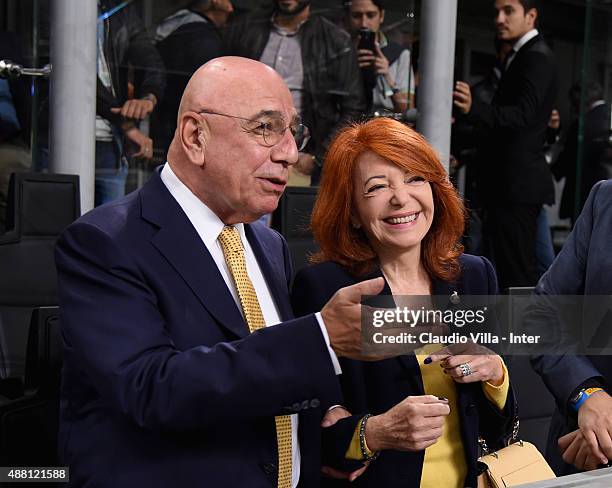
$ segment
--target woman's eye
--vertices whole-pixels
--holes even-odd
[[[379,184],[371,187],[366,190],[366,194],[369,194],[385,188],[388,186],[383,184]]]
[[[425,178],[424,178],[420,176],[413,176],[409,178],[406,181],[407,184],[416,185],[421,185],[425,183],[426,182]]]

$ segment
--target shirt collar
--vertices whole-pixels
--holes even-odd
[[[532,29],[526,33],[514,43],[513,48],[512,48],[515,53],[519,51],[523,46],[533,38],[537,36],[539,33],[537,29]]]
[[[213,211],[193,193],[189,189],[176,175],[172,170],[167,161],[160,174],[162,181],[183,210],[195,228],[207,248],[210,249],[214,246],[219,236],[225,225]],[[243,242],[246,238],[244,228],[244,224],[240,223],[234,225],[238,231]]]
[[[297,27],[296,31],[289,31],[281,27],[276,23],[276,18],[277,14],[276,12],[272,14],[270,19],[271,25],[275,32],[286,37],[292,37],[298,34],[302,27],[309,19],[303,20]]]
[[[379,36],[379,44],[381,49],[387,46],[389,41],[388,40],[387,36],[381,31],[378,32]]]

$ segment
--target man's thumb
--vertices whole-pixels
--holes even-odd
[[[379,294],[382,290],[384,286],[384,280],[381,276],[373,279],[367,280],[356,284],[346,288],[347,293],[347,297],[351,302],[356,303],[360,303],[364,295],[375,295]]]

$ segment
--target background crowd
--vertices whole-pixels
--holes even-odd
[[[402,120],[415,120],[409,110],[416,107],[418,83],[418,35],[414,29],[414,4],[397,22],[397,12],[381,0],[357,0],[321,10],[305,0],[271,2],[235,8],[230,0],[193,0],[163,17],[152,27],[145,29],[137,2],[98,1],[98,73],[96,131],[96,205],[116,199],[139,184],[135,175],[149,174],[156,164],[163,163],[174,132],[181,94],[195,68],[220,55],[237,55],[259,60],[278,71],[289,87],[296,107],[311,136],[307,146],[300,151],[298,164],[294,167],[290,185],[319,185],[324,156],[332,135],[346,122],[374,116],[390,116]],[[528,1],[524,3],[525,17],[501,11],[494,20],[495,55],[478,64],[483,77],[457,75],[452,133],[451,177],[465,197],[470,219],[463,239],[468,251],[488,256],[495,264],[502,286],[533,286],[552,261],[555,251],[551,226],[574,221],[594,182],[610,177],[609,111],[601,81],[585,80],[583,105],[581,110],[582,81],[571,86],[569,95],[571,110],[561,121],[557,107],[565,103],[559,90],[559,67],[541,28],[542,6]],[[40,83],[42,101],[36,123],[38,146],[33,156],[29,148],[32,124],[28,100],[29,80],[2,80],[2,143],[0,205],[4,208],[9,174],[16,169],[44,170],[48,165],[46,86]],[[23,61],[23,42],[15,33],[3,32],[2,58]],[[579,116],[583,119],[580,148],[578,142]],[[554,179],[564,181],[563,190],[554,188]],[[510,42],[528,34],[518,46]],[[463,80],[477,80],[471,87]],[[459,54],[456,72],[462,67]]]

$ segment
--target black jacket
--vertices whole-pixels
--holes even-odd
[[[552,52],[541,36],[537,35],[520,49],[503,75],[491,105],[475,99],[468,117],[485,131],[486,136],[482,138],[478,160],[478,186],[486,205],[503,204],[538,204],[554,202],[554,189],[551,174],[545,159],[543,150],[548,123],[558,91],[558,77]]]
[[[97,114],[118,127],[122,124],[122,117],[109,111],[114,107],[120,107],[127,100],[128,80],[128,64],[135,68],[135,97],[139,98],[151,93],[160,101],[165,87],[165,73],[163,63],[152,41],[145,30],[140,18],[133,5],[128,5],[111,15],[105,22],[106,32],[104,46],[104,51],[111,75],[115,96],[97,79]],[[99,9],[101,13],[108,12],[120,3],[115,0],[102,0]]]
[[[302,117],[305,125],[309,127],[312,137],[306,150],[316,156],[321,163],[327,147],[334,133],[339,127],[362,114],[366,108],[362,83],[355,52],[349,35],[323,17],[313,15],[300,28],[305,94]],[[226,54],[247,57],[259,61],[270,36],[272,11],[254,13],[229,25],[224,40],[224,50]],[[317,182],[320,175],[318,171],[313,177],[313,182]]]
[[[190,22],[182,25],[169,35],[157,43],[157,48],[161,56],[167,71],[167,86],[161,101],[155,113],[154,133],[156,145],[166,149],[173,138],[176,127],[177,116],[181,98],[188,81],[195,71],[202,65],[221,54],[221,34],[212,22],[202,15],[204,21],[198,22]],[[195,15],[201,15],[194,11]]]
[[[366,362],[341,359],[342,374],[340,378],[344,397],[344,404],[354,415],[340,421],[325,434],[323,449],[327,455],[323,463],[339,459],[347,449],[359,419],[366,413],[377,414],[383,413],[410,395],[424,395],[424,390],[420,370],[414,353],[380,361]],[[468,471],[464,486],[476,486],[476,462],[478,455],[477,438],[480,432],[489,447],[500,447],[510,432],[514,413],[514,399],[511,389],[503,413],[486,399],[480,383],[457,384],[457,398],[460,415],[461,432]],[[380,270],[358,280],[344,268],[335,263],[327,262],[303,269],[296,275],[292,292],[292,303],[295,315],[299,316],[320,310],[337,290],[363,280],[381,276]],[[351,484],[344,482],[334,486],[418,488],[420,482],[424,451],[414,452],[383,451],[378,459],[371,464],[363,475]],[[492,265],[484,258],[464,254],[460,259],[462,274],[457,283],[433,282],[433,294],[439,296],[450,296],[454,290],[460,295],[484,295],[497,293],[497,283]],[[392,295],[387,281],[381,295]]]

